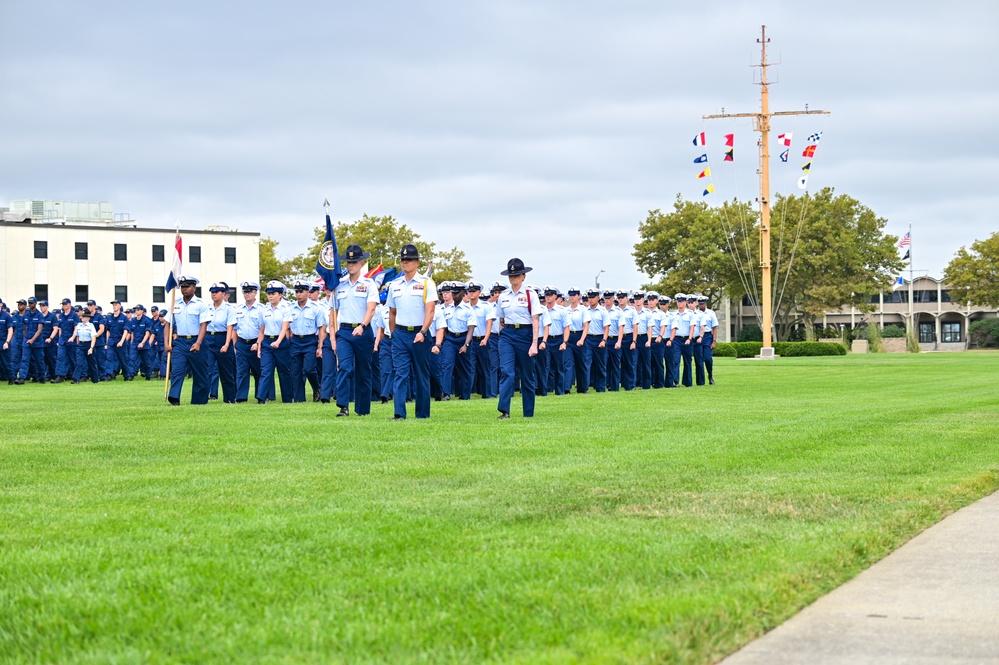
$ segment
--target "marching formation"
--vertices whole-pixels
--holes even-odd
[[[186,378],[192,379],[191,404],[204,404],[215,398],[230,403],[281,401],[307,402],[306,383],[313,401],[336,404],[338,417],[370,414],[372,401],[394,404],[394,419],[406,419],[408,403],[414,403],[415,418],[429,418],[432,401],[469,400],[474,392],[484,399],[496,399],[500,419],[509,418],[514,392],[520,390],[524,417],[533,417],[537,395],[669,388],[714,384],[712,355],[719,322],[704,296],[677,293],[673,298],[653,292],[599,291],[524,284],[531,268],[515,257],[501,273],[508,282],[493,282],[487,293],[481,281],[436,283],[420,271],[421,258],[415,245],[404,245],[399,254],[401,275],[381,286],[361,272],[370,254],[351,244],[343,256],[347,273],[328,291],[318,282],[296,281],[289,289],[277,279],[265,283],[263,303],[257,281],[241,282],[242,304],[229,303],[230,285],[220,281],[210,285],[208,301],[194,295],[200,280],[181,274],[173,313],[153,306],[150,317],[141,304],[125,311],[116,300],[107,316],[93,300],[84,308],[64,298],[59,312],[50,312],[46,301],[20,300],[12,313],[0,302],[0,367],[9,383],[102,380],[169,377],[168,402],[178,406]]]

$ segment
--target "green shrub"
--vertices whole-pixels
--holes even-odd
[[[846,355],[847,351],[843,344],[830,342],[777,342],[774,346],[776,354],[782,357],[825,356],[833,356]]]
[[[742,327],[739,332],[737,342],[762,342],[763,337],[762,330],[758,325],[753,324],[749,324]]]
[[[993,346],[999,343],[999,319],[984,319],[971,323],[968,328],[969,340],[969,344],[981,348]]]
[[[727,357],[736,358],[737,355],[734,343],[724,342],[718,342],[713,352],[714,357]]]
[[[902,338],[906,337],[906,330],[903,326],[892,324],[884,327],[881,331],[881,338]]]
[[[869,352],[874,353],[881,353],[885,351],[884,347],[882,343],[882,338],[879,327],[875,324],[872,324],[864,326],[863,332],[869,344]]]
[[[837,326],[825,326],[817,329],[816,338],[838,338],[843,339],[843,332]]]

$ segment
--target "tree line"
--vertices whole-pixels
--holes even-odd
[[[463,250],[456,247],[444,250],[438,249],[436,243],[425,240],[416,232],[390,215],[372,216],[365,214],[360,219],[349,222],[338,221],[334,226],[334,232],[341,254],[351,244],[357,244],[372,255],[368,262],[370,269],[382,265],[387,269],[398,266],[399,253],[402,246],[412,242],[419,250],[425,266],[431,259],[434,263],[433,277],[438,283],[445,280],[468,281],[472,276],[472,267]],[[261,238],[259,252],[261,280],[277,279],[289,285],[296,279],[316,279],[315,267],[320,248],[324,240],[326,231],[324,225],[315,227],[312,234],[312,244],[302,253],[287,259],[280,259],[277,253],[278,241],[268,237]]]

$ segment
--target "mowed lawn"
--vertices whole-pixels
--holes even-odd
[[[431,421],[391,422],[391,405],[374,405],[371,418],[334,419],[330,406],[282,404],[167,408],[159,383],[0,387],[0,658],[3,662],[622,663],[710,663],[784,620],[944,516],[999,488],[999,353],[972,352],[715,362],[718,385],[704,388],[542,398],[534,420],[522,420],[517,397],[512,420],[498,422],[493,401],[434,403]]]

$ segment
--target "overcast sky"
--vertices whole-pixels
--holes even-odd
[[[0,205],[22,198],[111,202],[147,227],[228,225],[274,237],[285,257],[301,252],[323,217],[322,200],[330,198],[334,220],[391,214],[443,248],[458,245],[467,253],[478,279],[492,282],[512,255],[535,267],[531,282],[586,286],[602,268],[601,285],[629,289],[644,280],[631,258],[638,225],[652,208],[670,208],[676,196],[702,199],[693,136],[707,130],[716,190],[708,201],[756,198],[755,136],[747,120],[701,121],[705,113],[758,111],[759,86],[753,86],[760,28],[765,23],[771,42],[771,110],[826,109],[832,115],[774,119],[775,132],[794,132],[790,162],[773,164],[774,189],[795,194],[805,136],[823,130],[808,185],[851,195],[888,220],[887,232],[900,236],[912,223],[915,269],[938,276],[958,248],[999,230],[999,158],[994,147],[999,104],[999,2],[762,2],[695,3],[578,0],[297,2],[68,2],[0,0],[3,46],[0,52]],[[723,133],[735,133],[735,163],[721,165],[719,143]]]

